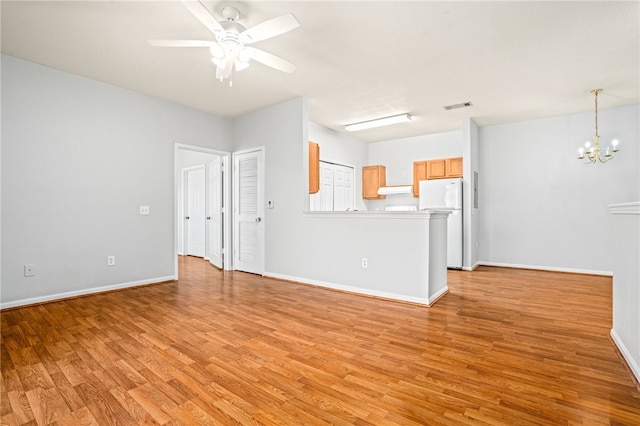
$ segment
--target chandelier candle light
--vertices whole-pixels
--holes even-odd
[[[593,147],[589,141],[586,142],[584,147],[578,148],[579,155],[578,159],[583,160],[585,164],[592,164],[598,161],[604,163],[613,158],[618,151],[619,151],[618,146],[619,143],[617,139],[613,139],[611,143],[611,147],[607,147],[603,156],[599,145],[598,122],[598,94],[604,90],[602,89],[595,89],[591,91],[595,96],[595,128],[594,143]]]

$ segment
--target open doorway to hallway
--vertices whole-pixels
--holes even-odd
[[[230,202],[229,180],[226,174],[230,153],[188,145],[176,144],[175,155],[175,231],[176,277],[178,273],[178,256],[194,256],[203,258],[219,269],[231,269],[231,257],[226,255],[226,251],[230,246],[230,227],[226,209]]]

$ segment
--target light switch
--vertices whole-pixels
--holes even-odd
[[[273,200],[269,200],[267,203],[267,208],[269,209],[273,209],[274,207],[274,202]]]
[[[150,213],[150,211],[149,206],[140,206],[139,210],[139,214],[142,215],[149,215]]]

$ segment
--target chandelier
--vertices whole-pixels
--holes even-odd
[[[590,91],[595,95],[595,129],[594,142],[593,146],[588,140],[584,145],[585,146],[578,149],[579,155],[578,159],[583,161],[586,164],[592,164],[598,161],[604,163],[613,158],[618,151],[619,151],[618,146],[619,143],[617,139],[613,139],[611,143],[611,147],[607,147],[603,156],[603,154],[599,145],[598,122],[598,94],[604,90],[602,89],[595,89]]]

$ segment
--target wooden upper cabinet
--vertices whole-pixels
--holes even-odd
[[[463,177],[463,158],[461,157],[452,158],[446,159],[446,171],[447,177]]]
[[[385,166],[379,165],[374,165],[372,166],[366,166],[362,167],[362,179],[363,199],[383,199],[387,196],[377,194],[380,187],[386,186],[386,170]]]
[[[309,193],[312,194],[317,193],[320,189],[320,172],[319,161],[320,157],[319,150],[319,144],[309,141]]]
[[[427,165],[428,161],[418,161],[413,163],[413,196],[418,198],[419,194],[419,182],[422,180],[426,180],[428,175],[427,174]]]
[[[419,183],[421,180],[436,179],[463,177],[463,157],[454,157],[452,158],[435,159],[431,160],[415,161],[413,164],[413,193],[414,197],[419,197]]]
[[[447,176],[446,159],[437,159],[428,161],[427,166],[427,175],[428,179],[433,179],[446,178]]]

